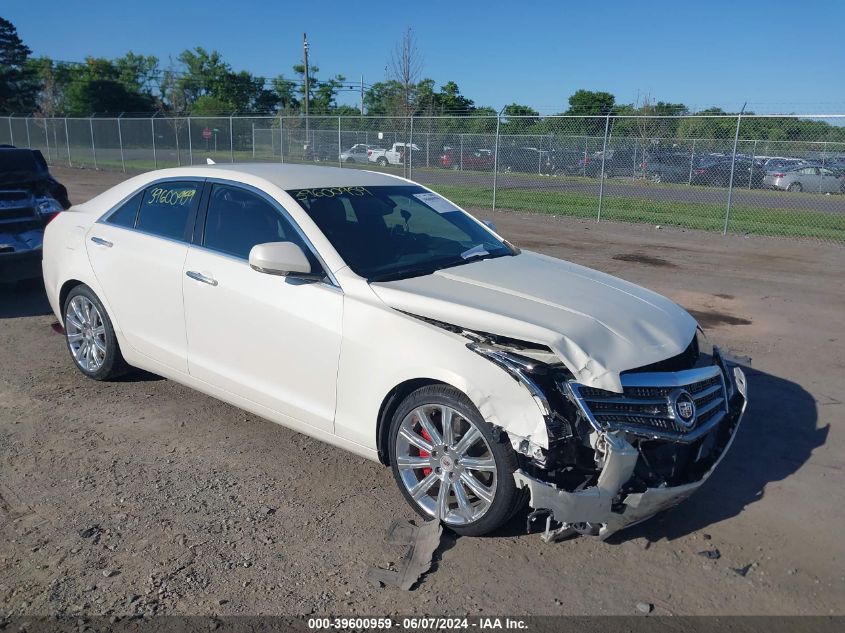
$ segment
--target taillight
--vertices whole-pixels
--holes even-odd
[[[367,150],[367,155],[370,156],[372,155],[372,150],[367,149],[369,150]]]
[[[785,173],[779,172],[777,172],[772,174],[772,176],[776,178],[781,178],[785,177]]]
[[[700,175],[705,173],[705,169],[697,168],[699,169],[695,169],[694,172],[695,174]]]

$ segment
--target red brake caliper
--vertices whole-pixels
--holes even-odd
[[[425,428],[421,428],[420,435],[429,442],[431,442],[431,438]],[[428,452],[422,449],[419,449],[419,457],[429,457],[430,455]],[[429,467],[424,467],[422,470],[424,476],[428,476],[431,472],[432,469]]]

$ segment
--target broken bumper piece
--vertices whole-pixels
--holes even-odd
[[[636,492],[624,493],[641,455],[625,432],[610,432],[603,435],[607,449],[604,466],[595,485],[581,490],[567,491],[530,475],[521,469],[513,473],[517,487],[529,489],[531,507],[537,510],[549,512],[543,539],[547,541],[557,540],[577,533],[590,534],[604,540],[617,531],[645,520],[663,510],[674,506],[693,494],[711,475],[730,448],[746,406],[744,375],[740,373],[736,378],[742,378],[742,393],[737,395],[724,422],[728,426],[730,435],[710,468],[697,480],[679,485],[652,487]],[[551,525],[551,518],[560,525],[555,530]]]

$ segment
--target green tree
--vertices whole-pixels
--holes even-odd
[[[94,113],[151,112],[156,109],[156,101],[149,92],[138,92],[139,80],[131,75],[126,68],[119,68],[114,61],[108,59],[88,57],[83,64],[59,64],[57,75],[63,88],[63,107],[67,114],[86,115]]]
[[[605,116],[613,113],[616,104],[614,95],[607,92],[579,89],[568,98],[569,107],[565,114],[571,115],[592,116]]]
[[[200,97],[210,97],[214,100],[205,100],[200,108],[208,108],[210,103],[215,107],[228,108],[227,112],[269,111],[275,109],[280,99],[275,89],[265,88],[266,78],[259,76],[255,76],[247,71],[233,71],[230,65],[224,61],[218,51],[208,51],[201,47],[190,50],[184,50],[177,59],[184,65],[184,70],[175,82],[175,90],[170,90],[181,94],[176,100],[184,102],[187,109],[193,111],[196,103]]]
[[[7,112],[32,112],[35,108],[39,85],[36,76],[27,62],[31,51],[19,37],[15,26],[7,20],[0,18],[0,111]]]
[[[502,113],[504,118],[501,128],[502,132],[506,134],[530,134],[535,132],[531,129],[540,122],[539,112],[529,106],[513,103],[504,108]]]

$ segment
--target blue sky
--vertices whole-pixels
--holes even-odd
[[[198,46],[219,50],[232,67],[271,77],[281,72],[291,77],[291,65],[300,61],[302,31],[308,32],[312,63],[320,65],[322,75],[341,73],[351,80],[383,81],[390,52],[407,26],[413,27],[424,62],[424,74],[440,84],[453,79],[476,104],[499,107],[512,102],[527,104],[546,114],[563,110],[568,96],[578,88],[611,91],[621,103],[632,103],[646,93],[654,100],[682,102],[696,109],[714,105],[737,110],[746,99],[756,112],[845,112],[845,2],[837,0],[698,1],[620,2],[467,2],[432,0],[416,3],[374,0],[274,2],[200,0],[127,2],[96,0],[4,0],[1,15],[13,22],[34,54],[78,62],[88,55],[112,57],[131,51],[159,56],[163,67],[183,49]],[[347,93],[340,102],[354,103],[355,96]]]

